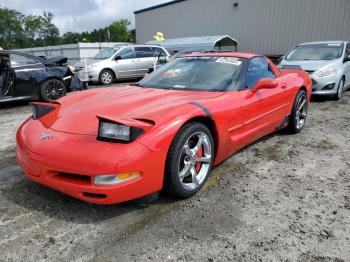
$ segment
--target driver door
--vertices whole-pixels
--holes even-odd
[[[27,56],[20,54],[10,54],[10,58],[11,70],[14,75],[14,85],[13,96],[25,96],[32,97],[35,92],[37,92],[38,88],[40,85],[40,81],[46,73],[45,72],[45,66],[39,61]]]
[[[283,81],[283,79],[278,78],[273,71],[269,62],[265,57],[255,57],[250,60],[248,68],[246,73],[244,89],[240,91],[241,93],[241,102],[240,115],[241,119],[240,123],[239,138],[237,142],[247,144],[252,142],[274,131],[285,119],[290,106],[287,99],[285,97],[286,93],[283,90],[288,87]],[[266,78],[275,79],[279,85],[272,89],[260,89],[255,91],[251,91],[259,81]]]
[[[133,47],[125,47],[117,53],[115,58],[116,62],[116,66],[115,66],[114,70],[116,74],[117,78],[133,78],[137,76],[137,69],[136,58],[135,53]]]

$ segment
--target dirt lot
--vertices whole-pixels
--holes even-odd
[[[160,199],[150,204],[133,202],[112,206],[99,206],[87,204],[33,183],[25,179],[14,158],[15,132],[20,123],[31,114],[30,106],[20,105],[7,106],[0,109],[0,237],[0,261],[37,260],[120,261],[190,261],[227,261],[350,261],[350,125],[350,92],[339,102],[318,99],[311,104],[308,122],[301,134],[292,136],[278,133],[261,140],[238,153],[214,170],[205,188],[193,198],[181,202],[163,194]]]

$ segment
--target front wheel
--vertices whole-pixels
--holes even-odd
[[[185,125],[176,136],[170,148],[167,159],[165,173],[165,189],[170,193],[178,197],[185,198],[190,197],[200,190],[205,183],[210,173],[212,167],[214,156],[214,143],[212,135],[208,128],[200,123],[195,122]]]
[[[345,85],[345,81],[344,76],[340,81],[338,86],[337,93],[335,96],[336,101],[337,100],[340,100],[342,97],[344,90]]]
[[[101,84],[105,85],[109,85],[112,84],[114,77],[113,73],[111,72],[113,71],[107,70],[103,70],[100,74],[99,79]]]
[[[287,128],[290,132],[295,134],[300,132],[304,126],[306,121],[308,110],[308,104],[307,95],[305,91],[304,90],[300,90],[297,95],[295,99],[295,100],[291,114],[289,123]]]
[[[41,98],[46,102],[51,102],[57,100],[57,99],[66,95],[67,91],[65,84],[61,81],[56,79],[52,79],[44,82],[41,86],[40,90]]]

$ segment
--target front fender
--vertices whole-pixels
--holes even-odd
[[[177,108],[169,109],[168,112],[164,112],[159,120],[160,121],[155,121],[154,127],[147,131],[146,134],[137,141],[150,149],[150,150],[157,151],[161,151],[168,152],[170,146],[173,140],[180,129],[188,122],[192,119],[198,117],[210,117],[207,112],[203,109],[199,107],[194,104],[189,103]]]

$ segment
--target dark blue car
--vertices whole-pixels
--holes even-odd
[[[4,102],[24,100],[40,100],[48,102],[53,101],[65,95],[68,92],[86,89],[86,85],[74,74],[74,68],[67,65],[67,58],[62,56],[59,57],[49,58],[38,57],[33,55],[12,51],[8,51],[0,50],[0,103]]]

